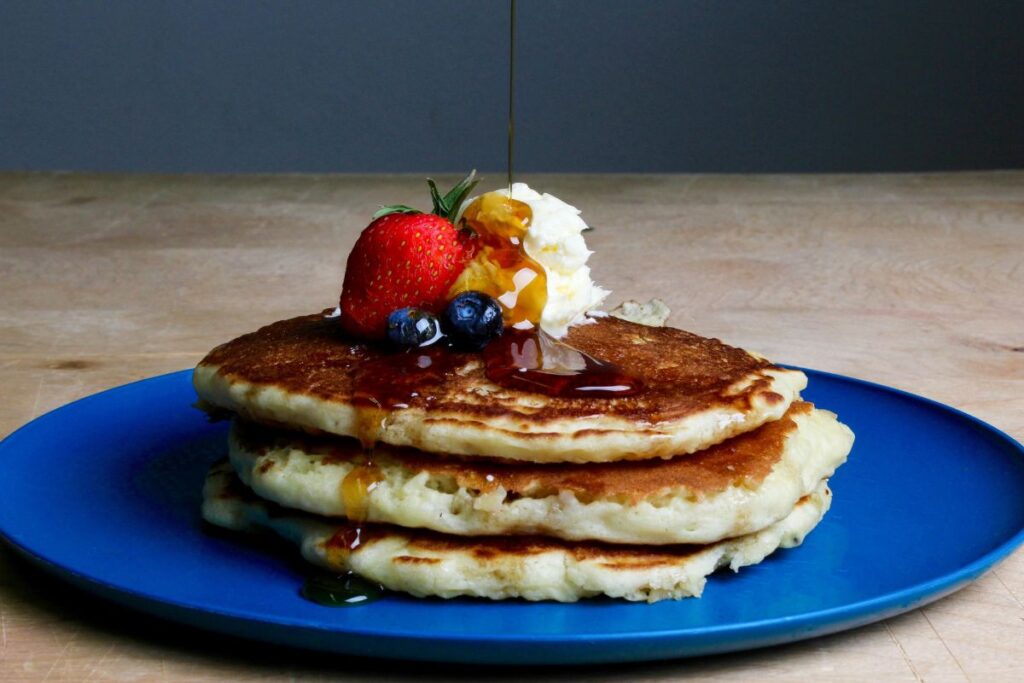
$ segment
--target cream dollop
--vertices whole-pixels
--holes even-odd
[[[532,213],[532,219],[525,236],[524,245],[526,253],[543,267],[547,280],[547,300],[541,315],[540,327],[551,336],[558,338],[564,337],[570,326],[587,322],[586,313],[600,305],[610,292],[596,285],[590,277],[590,268],[585,264],[592,253],[587,247],[582,233],[588,227],[578,209],[550,194],[537,192],[524,183],[514,183],[512,187],[511,197],[528,205]],[[505,197],[509,196],[508,188],[494,191]],[[463,205],[462,210],[476,198],[472,198]]]

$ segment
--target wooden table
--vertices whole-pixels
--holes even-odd
[[[614,291],[613,300],[661,296],[674,308],[673,324],[761,351],[774,359],[858,376],[926,395],[964,409],[1022,439],[1024,435],[1024,172],[881,176],[537,176],[526,180],[577,205],[596,230],[588,235],[595,278]],[[414,176],[197,176],[0,174],[0,435],[68,401],[114,385],[191,366],[212,346],[267,321],[335,305],[346,252],[376,206],[387,203],[426,204],[425,184]],[[372,680],[405,674],[441,680],[535,676],[539,673],[383,663],[287,651],[198,632],[113,607],[49,580],[4,549],[0,551],[0,680],[219,680],[223,678]],[[892,620],[838,635],[761,651],[686,661],[543,672],[544,676],[578,679],[670,680],[698,675],[717,680],[1024,680],[1024,554],[1020,551],[981,580],[950,598]]]

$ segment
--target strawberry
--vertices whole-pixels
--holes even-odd
[[[428,179],[434,206],[433,214],[425,214],[406,206],[385,206],[373,215],[374,220],[363,231],[349,254],[340,301],[342,327],[353,335],[372,340],[385,339],[387,318],[395,310],[409,306],[439,314],[444,309],[449,291],[475,250],[473,236],[467,231],[457,229],[450,220],[477,183],[474,171],[442,198],[432,180]]]

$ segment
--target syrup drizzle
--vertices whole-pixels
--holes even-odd
[[[513,181],[514,119],[515,50],[516,38],[516,0],[510,0],[510,18],[509,23],[510,27],[509,48],[509,75],[508,79],[509,91],[508,101],[507,154],[507,175],[509,196],[511,197]]]
[[[463,213],[462,224],[477,233],[480,251],[453,286],[450,294],[473,290],[487,293],[501,303],[506,326],[513,328],[484,349],[485,375],[498,384],[554,396],[631,396],[642,389],[642,382],[610,363],[602,361],[546,335],[539,327],[542,311],[548,300],[545,269],[526,253],[523,242],[533,216],[529,205],[511,198],[513,181],[516,1],[510,0],[509,84],[507,144],[508,198],[491,192],[475,200]],[[433,401],[430,386],[438,384],[457,364],[461,356],[439,344],[431,348],[388,354],[363,363],[357,371],[353,401],[356,412],[356,431],[365,453],[365,462],[354,467],[343,479],[339,491],[348,519],[357,523],[336,533],[325,545],[330,563],[347,566],[350,554],[361,545],[368,530],[358,523],[366,521],[370,494],[384,477],[373,461],[373,451],[393,411],[407,408],[414,400]],[[367,604],[382,597],[383,588],[350,572],[341,575],[321,573],[311,576],[300,591],[305,598],[324,606],[345,607]]]
[[[348,519],[358,522],[366,521],[369,508],[369,495],[384,478],[380,469],[369,459],[365,464],[358,465],[348,472],[340,484],[340,496]]]
[[[406,351],[386,351],[379,355],[368,357],[355,368],[353,377],[354,385],[352,404],[356,412],[355,430],[364,452],[364,460],[350,471],[343,479],[339,487],[339,494],[348,518],[356,522],[365,521],[368,513],[371,493],[384,478],[380,470],[374,463],[374,449],[382,434],[388,427],[396,412],[416,403],[432,403],[435,399],[438,388],[461,360],[461,356],[439,345]]]
[[[300,592],[303,597],[319,604],[332,607],[345,607],[358,606],[372,602],[382,597],[385,589],[349,571],[343,574],[333,574],[326,572],[318,572],[308,578]],[[333,535],[324,545],[328,561],[331,565],[348,566],[351,553],[362,544],[364,536],[370,535],[369,529],[356,525],[345,527]]]
[[[452,297],[463,291],[481,291],[493,297],[502,307],[507,334],[490,344],[484,355],[488,379],[517,388],[559,396],[626,396],[638,392],[643,384],[612,365],[552,339],[540,330],[541,315],[547,302],[547,276],[542,266],[526,253],[524,241],[533,217],[530,206],[512,198],[514,148],[516,1],[509,0],[509,76],[507,173],[508,196],[490,192],[476,199],[464,211],[459,225],[475,232],[478,250],[448,293]],[[362,363],[356,371],[353,404],[356,411],[356,435],[364,448],[365,462],[352,469],[342,481],[339,492],[350,520],[365,521],[371,493],[383,477],[373,461],[373,450],[394,411],[406,408],[414,402],[432,402],[435,398],[430,388],[439,385],[462,359],[441,343],[431,347],[382,355]]]
[[[526,332],[511,330],[492,342],[483,351],[486,377],[495,383],[512,388],[559,397],[623,397],[635,395],[643,389],[642,380],[629,374],[614,364],[595,358],[540,331]]]
[[[370,449],[377,442],[382,431],[387,428],[392,412],[404,409],[415,403],[434,400],[433,390],[444,383],[445,377],[464,361],[464,357],[445,348],[443,344],[439,343],[429,347],[412,349],[405,351],[385,351],[361,361],[355,369],[354,379],[353,403],[358,411],[357,434],[365,449]]]
[[[342,480],[339,486],[339,494],[347,518],[354,521],[365,521],[369,508],[369,495],[379,482],[383,480],[383,476],[373,461],[374,449],[388,422],[389,413],[375,396],[362,390],[357,382],[353,405],[355,411],[356,435],[363,449],[364,462],[353,467]]]
[[[505,326],[517,329],[532,329],[539,326],[543,309],[547,302],[547,278],[543,267],[525,252],[524,241],[532,219],[532,209],[523,202],[492,192],[481,196],[472,202],[463,213],[461,225],[473,231],[477,237],[477,254],[456,281],[450,292],[452,296],[464,291],[480,291],[496,299],[502,307]]]

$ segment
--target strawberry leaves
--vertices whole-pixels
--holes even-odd
[[[428,177],[427,181],[430,191],[433,207],[431,213],[451,221],[455,218],[459,208],[468,196],[480,181],[476,176],[475,169],[443,196],[438,189],[434,180]],[[372,215],[374,220],[384,216],[397,213],[414,214],[422,213],[418,210],[405,205],[391,205],[382,207]]]
[[[387,215],[399,213],[408,214],[418,214],[422,212],[406,205],[390,205],[388,206],[382,206],[372,215],[372,219],[374,220]]]
[[[439,192],[433,179],[427,179],[433,202],[433,213],[450,220],[454,219],[459,207],[480,181],[476,176],[475,169],[442,197]]]

